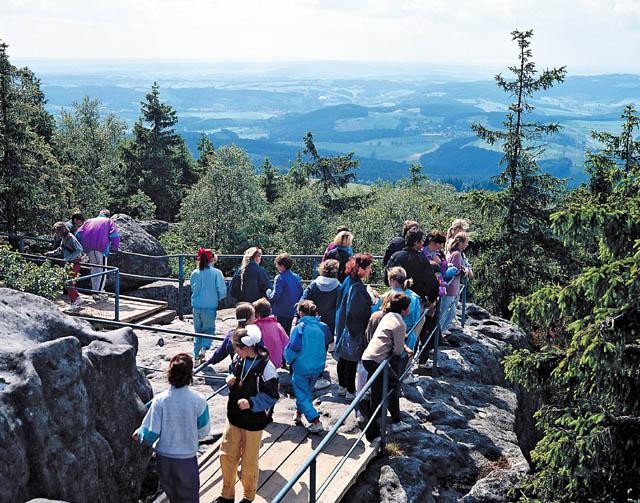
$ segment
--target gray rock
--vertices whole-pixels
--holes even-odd
[[[169,231],[169,223],[165,221],[152,219],[153,220],[137,221],[141,228],[154,237],[157,238],[162,234]]]
[[[112,253],[109,257],[109,265],[119,268],[121,273],[127,273],[146,276],[159,277],[168,277],[172,274],[168,258],[159,259],[126,254],[121,252],[128,252],[152,256],[162,256],[167,254],[157,238],[146,232],[130,215],[116,214],[111,218],[118,226],[121,236],[120,252]],[[155,281],[136,278],[131,278],[121,275],[120,282],[121,289],[125,291],[151,283]],[[108,285],[113,287],[114,281],[110,275]]]
[[[137,337],[130,329],[107,332],[94,332],[87,323],[65,316],[50,302],[39,297],[4,288],[0,292],[0,383],[0,446],[6,454],[0,474],[0,501],[27,501],[32,498],[55,498],[71,501],[111,502],[136,502],[151,452],[132,443],[131,434],[139,425],[146,410],[144,405],[152,396],[151,386],[136,368]]]
[[[382,503],[407,503],[408,501],[407,495],[403,488],[399,478],[395,471],[388,465],[381,466],[379,481],[379,501]]]
[[[511,489],[522,479],[523,475],[519,470],[496,469],[488,475],[477,482],[472,488],[469,493],[459,500],[460,503],[506,503],[513,500],[508,494]]]
[[[179,291],[177,282],[162,281],[158,281],[143,286],[128,293],[129,296],[148,299],[163,301],[167,302],[169,308],[178,311],[178,293]],[[188,314],[192,313],[191,298],[191,289],[189,281],[184,281],[183,286],[182,309],[182,314]]]

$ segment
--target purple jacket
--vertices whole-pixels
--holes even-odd
[[[100,251],[106,256],[111,251],[117,251],[120,243],[120,237],[119,230],[115,223],[108,218],[104,217],[97,217],[88,220],[77,230],[76,236],[82,245],[85,251]]]

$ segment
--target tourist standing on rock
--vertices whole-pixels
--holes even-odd
[[[402,233],[401,235],[393,238],[390,242],[387,248],[383,257],[383,265],[386,267],[392,255],[396,252],[402,250],[405,246],[405,239],[408,231],[415,228],[419,228],[418,222],[411,220],[406,220],[403,224]]]
[[[108,254],[118,250],[120,243],[120,234],[117,225],[104,214],[105,210],[102,209],[98,217],[87,220],[76,232],[76,236],[82,245],[88,256],[88,261],[92,264],[91,269],[91,274],[95,274],[106,271],[105,267],[108,265]],[[94,300],[104,300],[108,297],[104,293],[106,282],[106,274],[98,276],[91,277],[92,288]]]
[[[326,259],[333,259],[339,261],[338,279],[341,283],[344,281],[348,273],[345,272],[345,268],[347,263],[353,254],[353,250],[352,246],[353,240],[353,235],[347,231],[340,231],[334,239],[335,248],[326,253]]]
[[[245,328],[251,325],[254,325],[256,321],[255,312],[253,305],[249,303],[244,302],[238,304],[235,309],[235,314],[237,322],[237,327],[228,331],[223,341],[216,349],[213,354],[206,363],[205,367],[209,365],[215,365],[229,356],[232,360],[235,354],[232,342],[232,338],[234,333],[237,328]],[[258,335],[260,335],[260,331],[258,329]]]
[[[455,318],[460,286],[461,277],[464,277],[466,273],[463,262],[462,255],[468,244],[468,234],[465,232],[460,232],[455,235],[453,239],[449,242],[447,253],[447,259],[450,265],[456,268],[458,272],[449,283],[446,289],[446,295],[441,298],[440,315],[440,329],[443,334],[447,330],[450,324]]]
[[[459,233],[464,232],[468,233],[470,227],[468,221],[463,219],[457,219],[452,222],[451,226],[447,232],[447,242],[444,247],[448,250],[449,245],[451,240]],[[465,275],[466,279],[473,279],[474,275],[471,264],[463,251],[462,253],[462,262],[465,269],[466,273]]]
[[[289,342],[289,337],[276,317],[272,315],[272,310],[271,305],[267,299],[263,298],[254,302],[253,305],[255,312],[255,324],[260,330],[264,347],[268,350],[270,359],[276,368],[282,368],[283,364],[283,357],[285,348]]]
[[[247,302],[251,303],[261,298],[266,296],[266,291],[273,287],[265,270],[260,264],[262,257],[262,252],[260,248],[256,247],[251,247],[244,252],[243,258],[240,266],[235,272],[230,284],[230,294],[239,302]]]
[[[277,256],[274,261],[279,274],[275,277],[273,289],[268,289],[266,297],[270,302],[274,316],[276,317],[288,335],[291,330],[292,321],[296,314],[295,307],[303,292],[301,277],[291,271],[293,264],[292,257],[287,253],[282,253]]]
[[[193,361],[189,354],[179,353],[172,357],[167,372],[170,388],[154,397],[140,428],[133,435],[134,440],[142,445],[151,446],[157,441],[155,448],[157,461],[157,470],[161,487],[172,503],[197,503],[199,499],[199,472],[197,459],[198,441],[206,436],[210,430],[209,411],[207,403],[203,396],[189,387],[193,380]]]
[[[394,291],[389,294],[384,303],[384,315],[379,322],[362,356],[362,361],[370,379],[383,361],[388,357],[400,359],[403,353],[413,354],[412,350],[405,344],[407,327],[403,320],[404,317],[408,316],[411,308],[411,301],[408,296],[401,292]],[[391,370],[399,367],[393,364],[389,372],[389,389],[397,389],[389,396],[388,408],[392,418],[392,431],[396,433],[410,428],[407,424],[401,421],[398,386],[399,370]],[[381,403],[383,396],[383,376],[381,372],[372,384],[370,396],[369,410],[373,411]],[[380,427],[379,423],[380,413],[379,410],[366,433],[367,440],[371,440],[380,435]]]
[[[317,308],[311,300],[303,300],[298,303],[297,312],[299,321],[292,331],[289,344],[285,350],[286,361],[291,365],[292,376],[291,380],[296,399],[296,412],[294,416],[294,423],[301,426],[303,413],[309,424],[307,428],[310,433],[319,433],[325,430],[320,420],[320,415],[313,405],[313,392],[315,384],[319,376],[324,369],[326,361],[326,348],[332,336],[327,325],[319,320]]]
[[[217,259],[212,250],[200,247],[197,253],[196,260],[199,266],[190,275],[190,284],[192,293],[191,298],[193,313],[194,332],[215,336],[217,309],[218,305],[221,299],[225,298],[227,293],[223,275],[221,271],[213,266]],[[211,347],[212,339],[195,336],[194,341],[194,357],[200,365],[206,358],[206,350]]]
[[[373,256],[368,254],[357,254],[350,258],[345,269],[347,276],[340,288],[338,296],[338,308],[336,312],[336,341],[334,351],[334,357],[337,361],[337,371],[339,383],[338,396],[344,396],[348,402],[355,398],[357,365],[365,346],[364,334],[371,314],[372,298],[362,280],[369,276],[372,270]]]
[[[227,405],[227,419],[220,447],[220,461],[223,480],[222,495],[216,499],[216,503],[234,503],[235,487],[238,476],[238,465],[241,464],[241,480],[243,487],[243,498],[239,503],[250,503],[255,499],[259,477],[259,452],[263,429],[272,421],[273,408],[279,398],[277,372],[270,360],[267,352],[260,344],[261,340],[259,336],[249,334],[247,330],[240,328],[235,331],[232,340],[237,355],[234,360],[232,372],[227,378],[227,384],[229,388],[229,397]]]
[[[83,251],[83,247],[73,234],[69,230],[64,222],[58,222],[53,225],[52,230],[55,237],[60,240],[60,245],[55,250],[44,253],[49,257],[60,257],[66,262],[71,263],[71,277],[75,278],[79,275],[81,267],[80,262]],[[78,292],[75,287],[75,280],[70,287],[66,287],[71,305],[69,311],[76,312],[80,309],[82,302]]]
[[[327,260],[327,254],[337,246],[334,238],[334,241],[330,242],[327,246],[323,255],[322,260],[323,261]],[[343,231],[349,232],[349,228],[345,226],[338,226],[336,231],[336,235]]]

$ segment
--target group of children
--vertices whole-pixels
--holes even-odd
[[[279,397],[277,369],[289,365],[296,402],[295,424],[301,425],[306,418],[308,432],[318,433],[324,430],[319,413],[313,404],[314,387],[325,370],[326,356],[331,343],[335,341],[334,356],[338,362],[338,395],[352,401],[356,392],[356,375],[371,378],[385,359],[391,357],[389,412],[392,418],[391,431],[401,431],[409,427],[402,420],[399,406],[400,384],[397,377],[403,373],[422,336],[420,322],[422,313],[448,296],[458,295],[451,286],[469,266],[463,254],[468,239],[462,224],[458,232],[452,232],[447,246],[450,253],[443,257],[440,252],[442,237],[433,231],[426,246],[424,234],[416,238],[415,227],[409,228],[406,250],[419,251],[421,262],[407,254],[409,267],[428,267],[435,282],[436,297],[423,295],[414,287],[415,271],[395,265],[386,270],[390,291],[381,297],[362,282],[371,273],[373,258],[370,254],[353,254],[351,247],[353,237],[347,229],[340,229],[318,270],[319,276],[303,290],[300,278],[291,271],[293,261],[287,253],[276,256],[275,262],[279,272],[272,285],[260,263],[263,253],[257,248],[248,249],[231,285],[232,296],[242,301],[236,306],[237,328],[231,330],[206,363],[215,364],[229,357],[227,418],[220,449],[223,489],[216,503],[233,503],[238,464],[242,463],[243,503],[254,501],[259,475],[258,457],[262,431],[271,421],[273,409]],[[180,407],[191,407],[189,415],[178,419],[173,412],[160,413],[156,410],[173,411],[176,406],[168,399],[189,382],[172,383],[172,371],[179,364],[194,369],[191,357],[182,353],[173,358],[169,370],[170,390],[157,396],[135,437],[139,442],[150,445],[157,440],[158,454],[182,460],[163,462],[168,468],[160,470],[161,484],[171,501],[198,501],[196,452],[198,436],[208,432],[208,415],[204,416],[203,400],[175,398]],[[222,273],[213,267],[216,257],[210,250],[199,249],[198,268],[191,275],[192,295],[195,331],[202,334],[215,334],[215,314],[219,300],[226,296]],[[380,433],[378,405],[383,397],[381,373],[373,383],[368,397],[359,408],[361,424],[369,424],[366,434],[371,441]],[[162,440],[162,432],[183,425],[183,421],[191,421],[188,438],[189,452],[174,453]],[[211,339],[196,338],[194,353],[202,364]],[[389,255],[400,263],[403,259],[397,250]],[[455,317],[455,305],[449,304],[447,317],[452,310]],[[187,484],[182,477],[188,472],[191,478]],[[434,285],[421,286],[431,292]],[[187,453],[192,461],[183,461]]]

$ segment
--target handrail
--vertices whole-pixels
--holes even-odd
[[[121,327],[128,327],[141,330],[165,333],[176,335],[181,335],[189,337],[198,337],[218,341],[224,341],[224,337],[194,332],[188,332],[179,330],[139,324],[122,322],[113,320],[107,320],[99,318],[82,316],[76,316],[76,318],[91,322],[99,323]]]
[[[346,419],[362,399],[367,390],[371,387],[376,378],[383,372],[383,396],[381,402],[372,414],[374,418],[380,406],[382,408],[380,429],[381,433],[380,450],[384,452],[386,431],[386,400],[392,390],[388,390],[388,369],[390,365],[390,357],[387,357],[379,366],[334,425],[325,436],[316,449],[310,454],[302,465],[288,481],[286,485],[281,489],[271,503],[280,503],[306,471],[310,468],[309,503],[315,503],[317,497],[316,488],[315,464],[317,458],[329,442],[336,436],[338,429],[342,426]],[[439,318],[440,313],[436,312],[437,320],[436,325],[422,345],[421,349],[409,361],[404,371],[398,378],[399,384],[422,353],[428,347],[428,343],[434,336],[434,356],[433,369],[437,368],[438,344],[438,335],[440,331]],[[419,325],[426,314],[426,308],[416,323],[406,332],[408,333]],[[342,465],[339,463],[328,476],[333,478]],[[326,484],[322,483],[320,495],[325,490]],[[354,444],[355,446],[362,439],[362,433]],[[364,432],[371,423],[371,419],[365,427]],[[465,289],[467,285],[462,285],[461,292]],[[447,311],[456,306],[452,304]],[[348,453],[352,452],[352,448]]]

